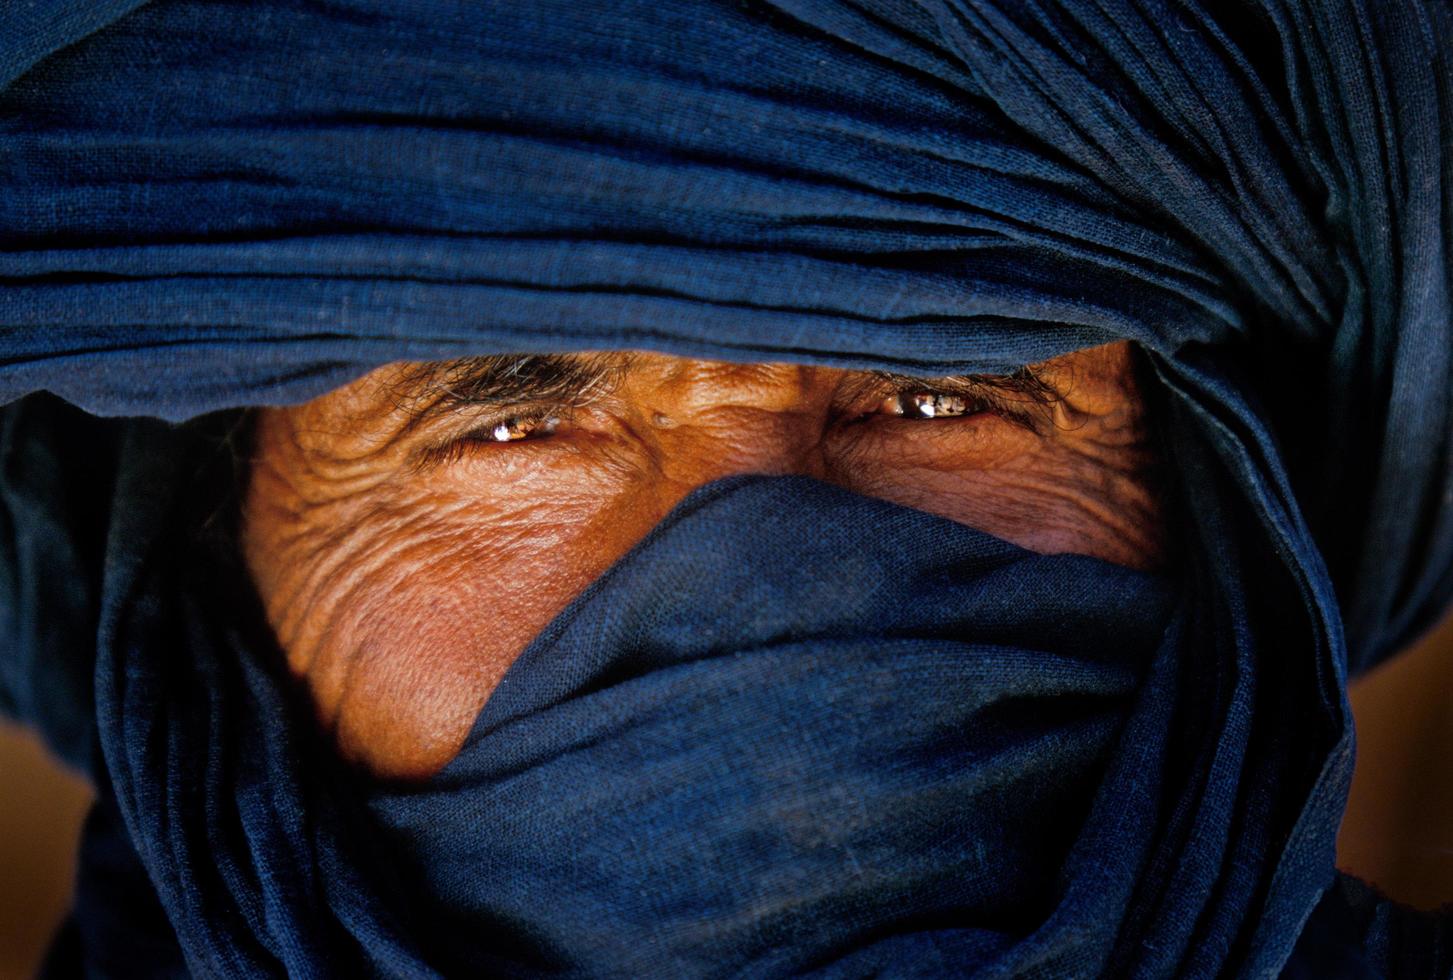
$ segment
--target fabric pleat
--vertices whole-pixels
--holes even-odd
[[[0,11],[0,401],[11,402],[0,430],[0,610],[11,650],[0,661],[0,708],[36,724],[103,789],[91,852],[152,882],[164,916],[138,904],[136,927],[202,975],[620,974],[677,963],[694,972],[1045,976],[1324,975],[1331,935],[1370,976],[1446,969],[1446,923],[1375,896],[1332,869],[1353,754],[1346,680],[1404,647],[1446,609],[1453,586],[1453,317],[1450,255],[1453,9],[1412,0],[679,0],[154,0],[148,3],[41,0]],[[317,750],[238,571],[189,531],[223,491],[198,477],[238,408],[308,399],[386,362],[496,353],[640,348],[733,360],[789,360],[925,374],[1004,370],[1119,338],[1138,343],[1150,367],[1186,560],[1173,582],[1126,580],[1112,566],[1049,567],[975,532],[895,511],[855,538],[809,534],[880,506],[777,480],[710,488],[541,637],[507,678],[532,696],[492,698],[459,761],[423,792],[360,785]],[[955,541],[900,569],[956,596],[1067,593],[1102,628],[1128,592],[1153,598],[1094,654],[1095,669],[980,656],[996,644],[1046,659],[1053,637],[983,638],[1005,624],[953,603],[885,606],[882,620],[936,639],[911,687],[944,729],[915,729],[909,703],[858,702],[805,666],[839,652],[865,682],[884,669],[871,642],[797,649],[773,634],[741,657],[711,657],[644,620],[627,636],[614,619],[638,597],[683,586],[666,572],[716,539],[748,570],[770,569],[788,545],[891,555],[893,534]],[[852,808],[814,782],[778,799],[782,772],[835,763],[841,783],[958,837],[917,836],[862,818],[838,843],[915,886],[894,912],[833,862],[790,864],[762,814]],[[737,729],[798,718],[804,738],[711,780],[683,747],[671,692],[704,707],[719,750]],[[605,795],[632,744],[642,787],[684,771],[693,789],[620,814]],[[611,669],[550,694],[547,650],[597,650]],[[525,802],[593,778],[601,790],[573,824]],[[688,874],[712,839],[762,877],[717,876],[715,893]],[[736,532],[789,489],[801,511],[772,541]],[[946,787],[942,798],[899,799],[885,759]],[[879,721],[877,744],[820,716],[832,698]],[[518,871],[529,863],[587,889],[554,901]],[[822,581],[820,615],[852,619],[846,583]],[[1008,708],[949,698],[955,684],[998,684]],[[74,935],[124,935],[99,900]],[[1077,719],[1032,711],[1055,678]],[[931,776],[903,740],[963,764]],[[795,919],[769,871],[800,871]],[[936,740],[955,725],[1002,753]],[[771,675],[797,678],[778,692],[732,693]],[[1047,632],[1067,609],[1025,605]],[[480,826],[510,829],[515,845],[469,836]],[[604,726],[595,747],[573,743],[590,719]],[[955,876],[914,863],[919,844]],[[608,853],[611,828],[637,860]]]

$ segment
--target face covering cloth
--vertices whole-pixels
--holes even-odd
[[[1117,338],[1137,341],[1152,374],[1183,558],[1164,581],[1085,559],[1035,557],[972,530],[795,480],[751,480],[704,488],[542,634],[485,707],[461,756],[425,787],[371,785],[345,773],[317,747],[229,548],[206,533],[227,481],[209,476],[227,413],[184,425],[96,420],[40,395],[5,410],[2,707],[41,729],[102,791],[86,835],[77,912],[52,968],[105,974],[138,964],[204,975],[633,975],[652,968],[722,975],[1329,975],[1446,972],[1445,922],[1396,906],[1333,870],[1332,848],[1353,759],[1345,680],[1401,648],[1447,606],[1453,560],[1448,246],[1449,10],[1415,3],[977,3],[949,0],[614,3],[193,2],[12,4],[0,19],[0,399],[46,390],[97,414],[171,418],[312,397],[389,360],[629,347],[739,360],[791,360],[932,374],[1002,370]],[[673,619],[652,612],[667,589],[687,597]],[[808,578],[782,574],[810,554]]]

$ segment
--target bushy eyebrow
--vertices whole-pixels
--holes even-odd
[[[629,361],[625,354],[550,354],[546,355],[492,355],[420,364],[405,373],[393,384],[396,407],[405,414],[411,427],[469,406],[501,407],[543,403],[579,406],[603,394],[613,387]]]
[[[1007,374],[971,374],[935,377],[925,377],[875,370],[867,373],[879,385],[888,385],[906,390],[915,387],[929,387],[950,392],[960,391],[967,394],[980,394],[992,392],[1020,399],[1028,403],[1050,404],[1062,397],[1057,388],[1032,366],[1025,366]]]

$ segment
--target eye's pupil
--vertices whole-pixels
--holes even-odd
[[[490,440],[498,442],[517,441],[531,436],[547,434],[554,431],[558,423],[558,417],[550,417],[533,419],[511,418],[494,426],[490,431]]]
[[[911,417],[929,419],[933,418],[959,416],[967,413],[968,405],[964,398],[950,394],[923,392],[901,397],[900,401],[902,408],[902,413]]]

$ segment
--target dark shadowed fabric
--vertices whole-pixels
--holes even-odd
[[[1450,460],[1450,7],[1402,0],[987,2],[968,0],[329,0],[35,0],[0,7],[0,399],[13,400],[0,427],[0,707],[39,726],[105,797],[88,827],[78,907],[51,970],[249,975],[878,975],[1356,976],[1446,974],[1453,956],[1446,920],[1403,909],[1333,871],[1333,844],[1353,761],[1345,679],[1399,649],[1446,606],[1453,583],[1453,464]],[[802,481],[754,479],[706,487],[551,625],[504,678],[454,764],[419,788],[370,784],[340,770],[313,736],[223,534],[230,413],[186,424],[94,419],[35,391],[48,390],[96,414],[170,418],[313,396],[386,361],[521,351],[638,348],[743,360],[786,359],[934,374],[1001,370],[1121,337],[1147,351],[1185,554],[1174,575],[1148,576],[1087,559],[1037,557],[967,528]]]

